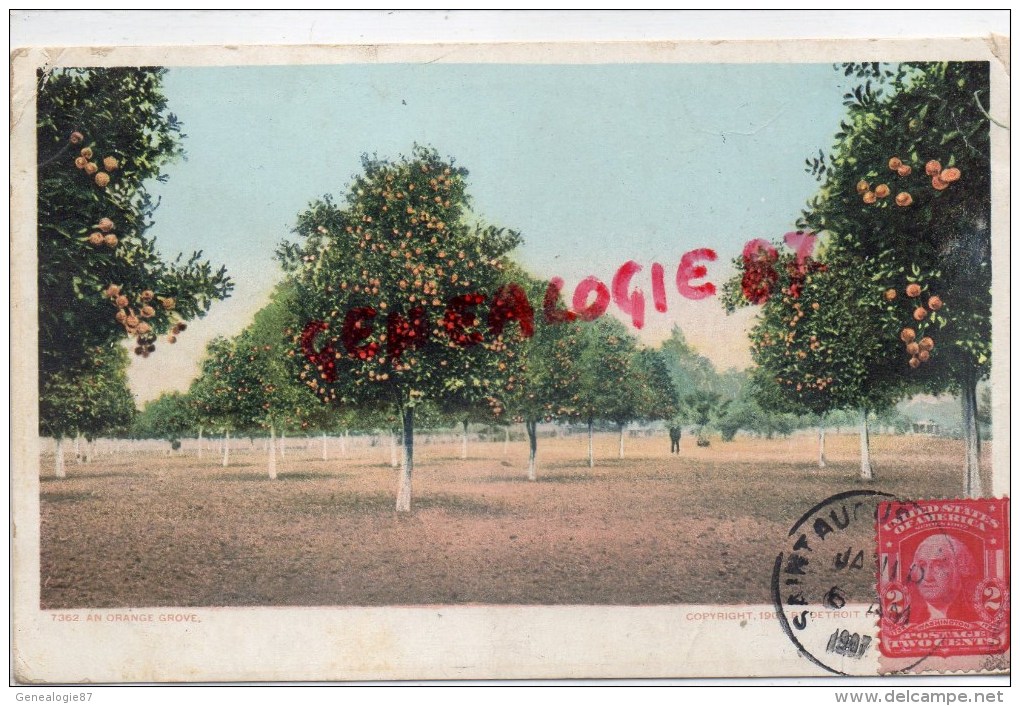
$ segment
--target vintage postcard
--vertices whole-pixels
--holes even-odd
[[[11,55],[13,414],[13,670],[20,683],[853,676],[1008,673],[1010,656],[1008,38],[962,40],[23,49]]]

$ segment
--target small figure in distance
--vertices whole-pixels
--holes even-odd
[[[669,434],[671,442],[671,453],[680,453],[681,428],[680,425],[674,421],[669,428]]]

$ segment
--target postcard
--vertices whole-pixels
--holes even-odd
[[[1008,38],[954,40],[62,48],[15,50],[12,60],[12,408],[13,666],[20,683],[865,676],[1008,673],[1010,656]]]

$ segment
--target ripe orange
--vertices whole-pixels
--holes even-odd
[[[93,162],[89,162],[85,165],[84,169],[87,174],[91,176],[98,172],[98,165]]]
[[[155,309],[149,305],[144,305],[140,311],[140,315],[144,318],[152,318],[155,314]]]
[[[922,362],[927,362],[930,358],[930,352],[926,350],[922,350],[917,354],[917,358]]]
[[[175,307],[175,298],[168,297],[161,299],[164,309],[169,310],[173,310]],[[181,330],[184,330],[184,325],[182,322],[181,326]]]
[[[903,164],[901,160],[897,157],[892,157],[888,163],[889,169],[894,171],[899,169]]]
[[[126,320],[127,316],[126,312],[122,310],[118,310],[117,314],[115,316],[115,320],[119,323],[123,324]]]
[[[119,163],[117,159],[111,156],[108,156],[103,159],[103,165],[107,172],[112,172],[119,168]]]
[[[929,298],[928,303],[928,307],[933,311],[937,311],[941,309],[943,305],[941,298],[936,295]]]
[[[130,302],[127,296],[122,295],[118,295],[115,300],[115,303],[118,308],[124,308],[128,306]]]
[[[818,310],[820,309],[820,304],[817,302],[813,302],[811,306],[812,306],[812,309],[817,311]]]
[[[923,307],[919,307],[914,310],[913,317],[916,321],[921,321],[927,317],[927,310]]]
[[[920,350],[920,345],[916,342],[911,342],[906,345],[906,352],[912,356],[916,356]]]
[[[957,168],[951,167],[942,171],[939,176],[942,181],[948,184],[952,183],[960,179],[961,175],[961,171]]]
[[[891,301],[895,299],[897,295],[897,293],[895,289],[890,288],[885,292],[884,296],[887,301]]]
[[[895,201],[898,206],[905,207],[912,205],[913,201],[912,196],[907,192],[900,192],[896,197]]]
[[[144,290],[140,296],[141,300],[146,302],[151,301],[154,297],[154,292],[151,290]]]
[[[129,315],[124,322],[126,326],[132,329],[136,329],[140,325],[140,321],[137,317],[133,315]]]
[[[82,133],[78,131],[75,131],[70,134],[69,138],[69,142],[74,145],[80,144],[85,139]]]
[[[871,191],[866,191],[863,195],[863,202],[867,204],[872,204],[876,202],[877,198],[875,193]]]
[[[75,165],[78,169],[82,169],[87,165],[87,160],[83,157],[80,156],[75,159]]]
[[[80,155],[87,160],[91,160],[93,155],[93,151],[90,147],[85,147],[80,150]]]
[[[148,333],[151,329],[151,327],[148,323],[144,322],[137,323],[137,331],[142,334]]]
[[[111,248],[115,248],[118,244],[118,239],[116,235],[112,233],[110,233],[105,236],[103,240],[105,245]]]
[[[889,195],[890,191],[889,187],[884,183],[877,186],[874,191],[875,195],[879,198],[884,198]]]
[[[98,223],[98,228],[105,233],[107,233],[114,229],[114,222],[108,218],[101,218]]]
[[[911,328],[903,328],[900,334],[900,338],[903,342],[908,343],[915,340],[916,336],[915,330]]]
[[[936,160],[931,160],[927,162],[925,168],[926,174],[930,176],[937,176],[941,171],[941,164]]]
[[[919,342],[919,346],[921,350],[930,351],[934,348],[934,342],[932,338],[926,336],[921,338]]]
[[[88,236],[88,242],[92,245],[97,247],[103,244],[103,234],[96,232],[94,232]]]
[[[120,292],[120,287],[114,284],[110,284],[106,289],[104,293],[108,297],[112,298],[117,296]]]
[[[908,176],[912,173],[912,169],[909,165],[903,164],[896,171],[900,177],[904,177]]]
[[[110,183],[110,178],[108,174],[104,172],[100,172],[95,175],[95,182],[100,188],[104,188]]]
[[[940,191],[945,189],[948,187],[948,183],[944,182],[938,175],[932,176],[932,187],[935,189]]]
[[[921,293],[921,288],[919,284],[915,283],[910,283],[906,288],[906,295],[909,297],[914,298],[918,297]]]
[[[912,368],[916,369],[920,364],[920,360],[916,357],[912,357],[909,361],[909,366]]]

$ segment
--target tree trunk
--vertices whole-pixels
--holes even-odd
[[[390,434],[390,459],[391,467],[395,468],[399,467],[398,454],[397,447],[398,449],[398,443],[397,434],[395,431]]]
[[[275,434],[275,429],[272,423],[269,428],[270,434],[268,441],[268,474],[270,479],[273,480],[277,479],[276,441]]]
[[[63,448],[63,437],[59,435],[56,439],[55,462],[55,477],[61,479],[66,477]]]
[[[327,441],[327,436],[326,432],[322,432],[322,460],[327,462],[328,458]]]
[[[286,442],[285,429],[281,428],[279,448],[280,459],[285,459],[286,455],[285,451],[286,449]]]
[[[964,496],[970,498],[982,498],[983,492],[980,470],[980,451],[977,421],[977,402],[976,383],[970,379],[966,379],[961,387],[962,420],[965,443],[965,475]]]
[[[537,433],[537,421],[530,420],[525,422],[527,432],[529,441],[529,452],[528,475],[529,481],[537,481],[536,469]]]
[[[347,449],[347,440],[349,432],[346,429],[340,439],[341,443],[341,455],[346,457]]]
[[[624,437],[626,425],[625,423],[619,423],[619,459],[624,459]]]
[[[80,465],[82,462],[81,443],[80,445],[81,437],[80,431],[75,437],[73,450],[74,448],[75,462]]]
[[[506,458],[508,453],[510,437],[510,431],[509,425],[504,428],[504,434],[503,457]]]
[[[462,441],[461,460],[467,460],[468,442],[468,429],[469,423],[467,419],[462,421],[463,428]]]
[[[228,467],[229,463],[230,438],[230,434],[229,430],[225,430],[225,434],[223,446],[223,452],[222,467]]]
[[[862,480],[869,481],[873,480],[874,475],[870,457],[870,446],[868,422],[868,409],[861,409],[861,416],[860,441],[861,463],[861,470],[860,477]]]
[[[593,420],[588,420],[588,457],[589,467],[592,468],[594,467],[593,441]]]
[[[819,423],[818,432],[818,464],[819,468],[826,468],[825,445],[825,426]]]
[[[396,512],[410,512],[411,504],[413,461],[413,442],[414,408],[406,405],[401,411],[403,426],[403,464],[401,472],[396,504]]]

